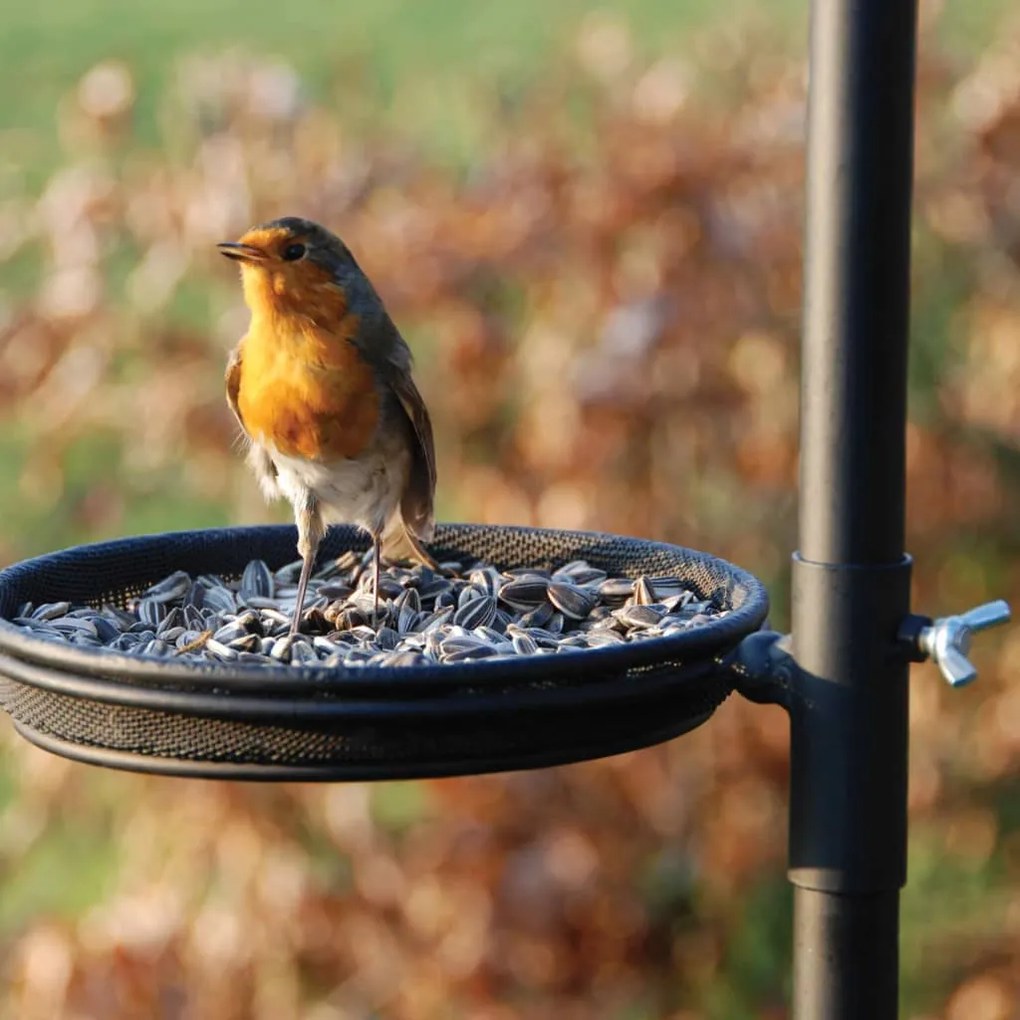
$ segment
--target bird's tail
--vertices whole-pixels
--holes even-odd
[[[383,558],[392,561],[412,560],[423,564],[434,570],[438,570],[438,564],[424,547],[422,540],[409,529],[398,510],[389,520],[380,538],[380,551]]]

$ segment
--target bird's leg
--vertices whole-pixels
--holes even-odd
[[[373,622],[378,629],[379,623],[379,596],[380,574],[380,549],[381,535],[375,534],[373,538],[374,595],[373,616]]]
[[[295,609],[289,633],[292,637],[298,634],[308,583],[324,528],[316,497],[310,490],[306,490],[302,502],[295,505],[295,514],[298,533],[298,550],[303,562],[298,587]]]

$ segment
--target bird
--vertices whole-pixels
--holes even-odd
[[[374,618],[378,622],[380,560],[413,561],[439,569],[424,544],[433,538],[436,470],[433,434],[429,412],[412,376],[412,353],[388,314],[379,295],[342,240],[325,227],[302,217],[287,216],[253,226],[237,240],[218,243],[218,252],[240,264],[243,293],[251,317],[248,330],[229,355],[225,375],[227,401],[248,443],[247,459],[267,499],[286,498],[293,507],[298,535],[297,549],[302,563],[290,636],[298,635],[310,576],[324,534],[331,523],[355,524],[368,533],[373,545]]]

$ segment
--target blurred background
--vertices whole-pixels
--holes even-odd
[[[2,2],[0,131],[0,564],[70,544],[133,533],[290,519],[286,507],[265,507],[238,454],[222,391],[223,363],[247,324],[235,271],[212,248],[258,220],[294,213],[325,221],[347,239],[415,351],[438,438],[440,518],[600,529],[680,542],[738,561],[770,584],[776,627],[787,626],[788,558],[794,543],[806,15],[804,0],[567,3],[376,0],[371,4],[95,0]],[[732,697],[702,729],[662,747],[593,763],[532,773],[405,784],[265,787],[132,776],[74,765],[27,746],[0,720],[0,1014],[7,1017],[370,1020],[701,1020],[786,1017],[791,896],[784,880],[788,732],[783,713]],[[909,547],[916,559],[916,607],[940,615],[998,596],[1020,602],[1020,21],[1006,0],[922,5],[909,460]],[[1020,1011],[1020,634],[1015,628],[980,639],[978,686],[954,694],[930,666],[915,670],[912,707],[910,883],[903,896],[903,1015],[918,1020],[1016,1020]]]

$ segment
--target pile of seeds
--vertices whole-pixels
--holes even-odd
[[[131,655],[209,662],[340,666],[417,666],[473,659],[555,654],[660,637],[702,625],[727,613],[699,597],[675,576],[617,578],[579,559],[552,571],[528,567],[500,571],[487,564],[443,563],[438,573],[427,567],[388,567],[381,573],[377,616],[370,556],[348,553],[318,572],[310,582],[299,636],[289,637],[301,564],[299,560],[272,572],[261,559],[249,562],[238,580],[176,572],[154,585],[123,609],[108,604],[99,609],[62,602],[22,605],[14,622],[42,638],[111,649]]]

